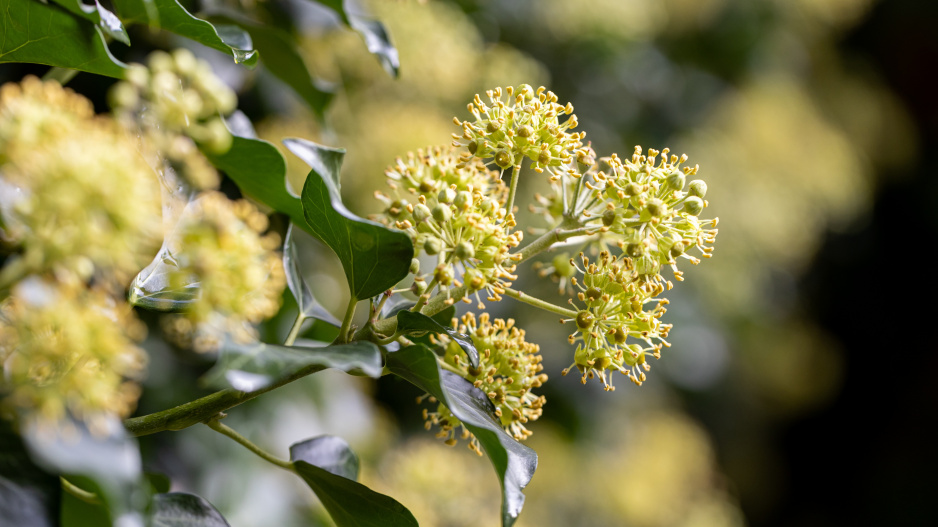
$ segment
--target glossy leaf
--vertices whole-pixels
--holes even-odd
[[[217,169],[222,171],[235,182],[244,194],[279,212],[286,214],[294,224],[313,234],[312,230],[307,226],[300,199],[289,191],[286,185],[286,163],[281,153],[271,143],[261,140],[235,136],[231,147],[225,154],[213,154],[207,151],[203,152]]]
[[[32,459],[40,466],[52,473],[83,476],[94,481],[110,511],[115,525],[143,526],[143,510],[146,504],[147,493],[142,478],[140,453],[135,439],[129,436],[118,419],[109,419],[101,428],[93,433],[81,422],[69,421],[58,423],[34,423],[24,426],[23,439]]]
[[[105,34],[114,39],[127,45],[130,45],[130,40],[119,18],[113,13],[105,8],[96,0],[93,5],[83,3],[82,0],[52,0],[64,8],[76,15],[86,19],[99,26]]]
[[[344,440],[338,437],[325,435],[317,437],[294,444],[290,448],[291,460],[301,460],[326,470],[331,473],[354,481],[358,480],[360,465],[359,459]]]
[[[295,234],[293,224],[288,227],[283,250],[283,263],[288,287],[296,300],[300,314],[304,317],[310,317],[319,319],[338,327],[342,324],[337,318],[319,304],[301,273],[294,238]]]
[[[216,365],[204,377],[202,381],[211,386],[221,388],[230,388],[247,393],[259,390],[306,370],[318,371],[329,367],[347,372],[359,372],[373,378],[381,377],[382,369],[380,349],[375,344],[368,342],[354,342],[348,344],[328,346],[320,348],[309,348],[294,346],[282,346],[259,343],[244,345],[229,343],[223,345]]]
[[[310,73],[291,35],[285,31],[272,26],[257,24],[243,18],[213,17],[212,21],[235,25],[250,34],[255,49],[260,53],[263,65],[270,73],[285,83],[299,95],[321,120],[324,116],[325,109],[334,95],[317,85]]]
[[[111,55],[101,29],[89,21],[75,17],[60,6],[47,4],[37,1],[11,0],[0,0],[0,63],[26,62],[73,69],[112,77],[121,78],[126,65]]]
[[[476,349],[471,336],[458,332],[454,329],[438,322],[429,316],[418,313],[407,311],[402,311],[397,314],[397,330],[406,332],[415,331],[429,331],[437,333],[445,333],[456,342],[465,352],[472,367],[478,368],[479,362],[479,353]]]
[[[415,345],[387,354],[387,368],[393,373],[405,379],[438,399],[473,433],[490,459],[500,479],[503,493],[502,512],[502,526],[510,527],[520,514],[524,503],[523,488],[528,484],[537,466],[537,457],[534,451],[518,442],[503,429],[494,415],[495,408],[484,393],[462,377],[440,368],[436,355],[427,346]]]
[[[306,180],[301,197],[305,218],[314,235],[322,241],[336,253],[342,263],[353,299],[363,299],[373,297],[391,288],[407,275],[414,252],[412,242],[407,234],[359,217],[351,213],[342,202],[339,190],[339,169],[344,151],[321,146],[301,139],[284,140],[285,145],[313,168]]]
[[[178,286],[173,286],[170,281],[171,275],[179,270],[176,262],[168,248],[164,245],[153,261],[136,276],[132,282],[129,289],[128,300],[132,305],[160,311],[178,312],[186,310],[199,296],[199,282],[195,277]]]
[[[235,62],[250,67],[256,66],[259,54],[253,48],[250,36],[237,26],[216,26],[191,14],[176,0],[113,0],[115,12],[126,24],[140,24],[153,25],[187,38],[232,56]],[[151,18],[151,10],[149,2],[155,12]]]
[[[60,514],[61,486],[58,477],[39,468],[29,458],[21,439],[12,429],[8,421],[0,420],[0,516],[3,520],[3,525],[46,527],[57,526]]]
[[[391,76],[396,78],[399,73],[399,53],[390,41],[390,37],[384,25],[372,17],[360,11],[362,6],[357,6],[355,11],[348,9],[347,3],[343,0],[318,0],[319,3],[334,10],[339,16],[343,22],[361,35],[365,42],[367,49],[378,58],[383,67]]]
[[[345,441],[338,438],[317,438],[291,446],[291,460],[296,471],[316,494],[338,527],[417,527],[418,523],[412,514],[401,504],[392,498],[374,491],[352,479],[344,476],[352,472],[351,461],[354,457],[357,466],[357,458],[351,451]]]
[[[186,493],[175,492],[154,495],[148,517],[150,527],[229,527],[228,523],[212,504],[200,496]]]

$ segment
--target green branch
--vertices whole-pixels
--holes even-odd
[[[267,452],[228,426],[220,422],[220,419],[224,417],[224,414],[218,414],[215,418],[211,419],[205,423],[208,427],[232,439],[263,459],[279,467],[295,473],[293,463],[276,457]]]
[[[99,497],[95,493],[84,490],[60,476],[60,482],[63,489],[64,490],[75,497],[84,502],[93,505],[99,505],[102,503]]]
[[[568,317],[573,318],[577,317],[577,312],[564,308],[516,290],[506,287],[504,289],[506,295],[520,301],[549,312]]]

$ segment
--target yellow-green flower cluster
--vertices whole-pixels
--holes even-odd
[[[504,287],[517,277],[513,274],[515,264],[508,251],[521,243],[523,232],[512,230],[515,225],[514,218],[504,210],[505,185],[500,181],[496,172],[490,171],[478,160],[461,163],[454,149],[448,148],[429,148],[408,156],[386,171],[393,196],[375,193],[387,206],[380,219],[410,234],[418,252],[436,258],[437,264],[431,272],[421,274],[417,268],[414,288],[417,293],[430,293],[437,286],[444,290],[465,284],[471,293],[487,289],[489,300],[499,300]]]
[[[575,366],[582,374],[582,383],[595,376],[600,379],[606,390],[613,390],[611,371],[618,371],[640,386],[646,379],[645,372],[650,369],[647,359],[649,355],[659,359],[661,347],[671,345],[665,340],[672,325],[660,323],[660,319],[666,311],[667,299],[655,299],[661,287],[651,283],[636,269],[634,259],[627,257],[619,259],[604,251],[600,254],[597,262],[591,262],[581,253],[580,258],[582,267],[572,260],[582,275],[582,280],[572,279],[579,291],[576,295],[580,305],[575,318],[563,321],[575,323],[576,328],[569,338],[571,344],[578,343],[574,356],[574,363],[563,371],[564,376]],[[649,310],[645,307],[649,304],[655,304]],[[611,373],[607,381],[606,370]],[[629,343],[630,338],[638,342]]]
[[[560,105],[556,95],[542,87],[535,90],[525,83],[517,87],[497,88],[485,92],[489,100],[487,105],[478,94],[467,107],[475,120],[462,121],[455,117],[453,121],[464,129],[462,135],[453,134],[454,146],[468,148],[468,153],[463,154],[463,161],[467,162],[474,157],[493,160],[499,168],[520,167],[524,158],[531,159],[534,170],[541,172],[548,167],[560,167],[576,159],[586,133],[569,132],[578,125],[572,104]],[[562,124],[559,117],[563,115],[570,115]]]
[[[682,280],[682,273],[677,266],[677,259],[684,258],[696,265],[700,260],[686,252],[695,246],[703,258],[711,257],[718,219],[703,219],[699,217],[708,205],[706,200],[707,184],[698,178],[687,183],[687,178],[696,175],[698,167],[681,167],[688,157],[670,155],[667,148],[660,152],[650,148],[647,156],[642,154],[642,148],[637,145],[631,160],[621,160],[615,154],[603,160],[609,167],[609,172],[593,172],[595,186],[587,181],[595,205],[583,211],[584,216],[598,219],[603,227],[608,228],[619,247],[632,259],[636,272],[656,283],[664,282],[659,270],[666,265],[670,266],[677,280]],[[656,164],[656,157],[661,154],[661,162]]]
[[[128,68],[125,81],[117,83],[110,92],[111,105],[116,113],[129,123],[134,123],[141,128],[147,140],[159,151],[171,168],[197,189],[216,188],[219,182],[217,174],[197,148],[196,143],[213,153],[224,153],[232,145],[232,137],[221,117],[235,109],[237,102],[236,94],[213,73],[206,61],[196,58],[189,50],[177,49],[170,53],[158,51],[151,54],[148,60],[149,67],[133,64]]]
[[[275,314],[279,308],[282,293],[286,283],[281,258],[275,250],[281,241],[276,233],[262,234],[268,227],[267,217],[246,200],[232,201],[219,192],[208,191],[201,194],[186,209],[169,244],[169,251],[176,266],[169,279],[171,288],[180,289],[192,283],[199,283],[199,296],[186,307],[186,313],[164,319],[164,326],[171,338],[181,345],[203,351],[215,350],[226,335],[243,342],[257,337],[251,324],[257,323]]]
[[[538,346],[525,341],[525,332],[514,325],[514,320],[497,319],[490,321],[489,315],[484,313],[478,317],[469,312],[460,320],[454,319],[452,323],[461,332],[469,335],[480,356],[479,368],[472,367],[465,358],[465,353],[457,343],[444,335],[436,339],[445,349],[443,360],[450,370],[459,374],[485,393],[495,406],[495,415],[506,431],[519,441],[526,439],[533,433],[524,426],[530,421],[538,420],[542,413],[542,408],[546,401],[544,397],[533,394],[531,390],[540,387],[548,378],[544,373]],[[481,455],[481,451],[477,440],[444,405],[440,404],[434,412],[424,411],[427,429],[434,425],[441,427],[437,437],[445,439],[448,445],[456,444],[456,432],[462,426],[462,438],[470,440],[469,448]]]
[[[18,247],[17,266],[21,275],[42,272],[67,273],[80,282],[86,281],[96,272],[99,277],[118,281],[121,285],[152,256],[162,235],[158,181],[131,137],[110,118],[94,116],[88,101],[53,82],[42,83],[34,78],[26,78],[21,85],[7,84],[0,93],[0,186],[3,235],[7,242]],[[61,129],[56,128],[56,115],[60,115]]]
[[[105,291],[64,286],[35,277],[20,281],[0,308],[0,372],[4,381],[0,385],[4,410],[19,413],[22,417],[58,421],[69,415],[84,421],[94,429],[98,420],[115,415],[125,418],[135,408],[140,389],[137,383],[146,365],[146,354],[134,344],[144,338],[147,327],[134,317],[129,306],[110,297]]]

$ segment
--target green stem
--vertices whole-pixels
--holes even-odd
[[[296,339],[300,332],[301,327],[307,318],[301,311],[297,316],[293,325],[289,333],[284,342],[284,346],[289,346],[293,345]]]
[[[123,422],[125,427],[133,436],[143,436],[167,430],[178,431],[208,420],[222,412],[301,378],[322,370],[323,366],[309,366],[280,381],[259,390],[247,393],[229,389],[216,392],[201,398],[178,406],[173,408],[138,417],[127,419]]]
[[[84,490],[60,476],[60,482],[63,489],[67,492],[80,500],[93,505],[99,505],[102,503],[99,497],[95,493]]]
[[[358,301],[354,296],[349,299],[349,303],[336,340],[336,343],[345,343],[349,342],[349,331],[351,324],[351,322],[354,316]]]
[[[553,313],[573,318],[577,317],[577,312],[564,308],[516,290],[509,288],[504,288],[506,295],[528,304]]]
[[[263,459],[277,466],[289,471],[294,472],[293,463],[276,457],[265,451],[243,436],[218,420],[225,416],[222,414],[213,419],[209,420],[205,424],[212,429],[232,439]]]
[[[77,70],[58,67],[52,67],[44,74],[42,78],[44,81],[53,80],[58,81],[61,85],[65,85],[76,76],[80,72]]]
[[[505,209],[509,214],[513,212],[513,206],[516,194],[517,186],[521,167],[520,163],[513,167],[509,188],[509,193]]]

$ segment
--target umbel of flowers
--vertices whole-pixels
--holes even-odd
[[[659,359],[672,326],[662,321],[669,301],[661,295],[674,286],[661,272],[668,267],[676,281],[684,280],[678,262],[696,264],[712,255],[717,219],[705,219],[707,184],[696,177],[698,166],[686,166],[687,156],[637,147],[629,158],[596,156],[579,131],[571,103],[560,104],[555,93],[523,85],[486,91],[486,100],[477,94],[468,108],[471,119],[453,119],[461,129],[450,146],[431,147],[408,154],[387,170],[389,193],[375,193],[386,207],[377,219],[410,234],[419,258],[412,264],[413,281],[409,289],[419,296],[414,311],[420,311],[434,299],[443,298],[443,306],[475,297],[478,309],[486,308],[482,300],[499,301],[508,296],[562,316],[560,322],[571,325],[572,365],[561,372],[578,371],[583,382],[596,377],[607,390],[613,390],[613,374],[617,371],[639,386],[646,380],[651,358]],[[452,325],[470,336],[480,353],[479,367],[471,366],[456,343],[444,336],[435,338],[443,367],[465,378],[487,394],[505,430],[521,441],[531,434],[524,424],[540,416],[545,399],[531,392],[545,381],[537,346],[525,341],[524,332],[507,321],[469,312]],[[561,291],[571,295],[565,308],[511,288],[521,263],[575,236],[586,248],[579,255],[555,254],[547,265],[538,261],[542,274],[561,281]],[[523,164],[547,178],[552,192],[535,196],[528,209],[543,216],[549,226],[540,237],[522,247],[523,232],[515,220],[515,195]],[[469,447],[479,452],[478,443],[443,404],[424,412],[428,427],[439,425],[439,437],[454,445],[458,436],[469,439]]]
[[[167,286],[198,291],[195,297],[173,306],[178,312],[163,323],[176,343],[202,350],[212,349],[224,338],[243,340],[255,337],[252,325],[276,313],[285,283],[276,234],[267,234],[267,217],[246,201],[233,202],[216,190],[219,175],[200,151],[224,152],[233,141],[220,116],[235,109],[236,95],[187,50],[170,53],[156,52],[147,66],[131,64],[125,81],[117,83],[110,94],[115,113],[95,115],[90,101],[53,81],[42,81],[32,77],[0,87],[0,243],[7,257],[0,271],[0,410],[4,417],[20,420],[60,421],[69,418],[85,422],[93,430],[104,430],[108,419],[128,416],[135,408],[148,355],[138,346],[147,332],[124,298],[129,281],[150,261],[166,267]]]

